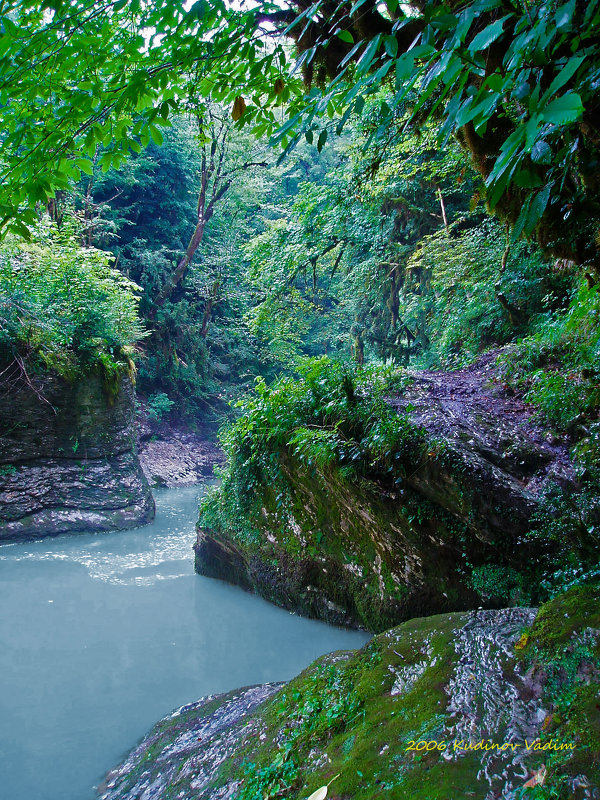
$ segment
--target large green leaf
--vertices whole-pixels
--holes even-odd
[[[550,102],[545,108],[541,109],[541,113],[544,120],[555,125],[564,125],[575,122],[583,113],[583,105],[580,95],[574,92],[569,92],[564,95]]]
[[[469,53],[474,54],[486,49],[502,35],[504,23],[513,15],[507,15],[487,26],[475,36],[469,45]]]

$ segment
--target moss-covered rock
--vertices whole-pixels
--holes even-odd
[[[48,374],[36,381],[36,391],[24,381],[18,381],[0,397],[0,541],[39,537],[73,531],[102,531],[133,527],[151,520],[154,514],[154,504],[149,487],[140,466],[135,447],[135,394],[131,377],[124,370],[119,373],[117,383],[107,386],[104,376],[99,373],[88,374],[75,383]]]
[[[232,445],[233,462],[222,487],[207,502],[200,518],[196,548],[196,571],[236,583],[282,606],[332,622],[381,631],[413,616],[478,607],[537,602],[535,581],[524,577],[523,565],[539,564],[543,553],[539,543],[526,542],[544,489],[554,482],[574,488],[573,469],[565,444],[549,444],[522,402],[492,384],[493,370],[489,359],[469,373],[414,373],[403,391],[374,404],[363,386],[346,404],[338,398],[334,411],[320,412],[319,421],[306,427],[307,411],[296,412],[313,402],[310,385],[294,407],[286,408],[283,390],[266,391],[235,430],[249,442]],[[246,465],[259,463],[261,471],[256,478]],[[286,385],[286,393],[300,390]]]
[[[183,708],[161,723],[108,778],[102,793],[103,800],[210,800],[303,799],[328,782],[331,800],[371,800],[375,797],[423,800],[521,798],[580,800],[600,797],[600,589],[575,589],[543,606],[538,613],[530,609],[485,610],[412,620],[372,639],[361,651],[325,656],[284,687],[258,687],[204,700]]]
[[[321,472],[308,470],[295,460],[284,459],[281,465],[291,490],[285,504],[279,504],[275,488],[268,487],[264,490],[262,513],[254,532],[241,535],[230,529],[214,531],[200,528],[196,548],[196,571],[237,583],[284,607],[337,624],[344,624],[380,631],[408,617],[479,605],[479,599],[468,583],[467,558],[463,555],[468,534],[465,526],[427,500],[412,493],[388,490],[373,483],[348,484],[336,470]],[[486,546],[474,536],[469,556],[479,562],[485,557]]]

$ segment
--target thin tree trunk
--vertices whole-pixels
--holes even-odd
[[[204,339],[206,339],[210,323],[212,319],[212,314],[220,286],[220,282],[216,281],[211,288],[211,293],[206,303],[203,315],[200,336]]]
[[[446,212],[445,205],[442,193],[440,188],[436,186],[437,195],[438,193],[438,198],[440,203],[442,216],[445,228],[448,229],[448,222]]]
[[[506,312],[509,318],[510,324],[514,327],[519,327],[524,321],[524,314],[522,310],[510,302],[506,296],[501,290],[502,277],[506,269],[508,257],[510,252],[510,245],[509,230],[507,226],[506,239],[506,246],[502,257],[501,264],[500,275],[494,286],[497,299],[502,307]]]
[[[176,268],[171,274],[154,300],[154,308],[152,316],[154,315],[156,309],[160,308],[167,301],[184,278],[191,262],[202,240],[206,223],[206,220],[203,215],[199,220],[184,254],[178,263]]]

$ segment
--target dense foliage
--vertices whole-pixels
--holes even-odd
[[[546,314],[537,319],[530,335],[522,339],[502,360],[506,377],[517,389],[526,390],[526,399],[538,407],[545,420],[559,431],[574,433],[578,425],[587,425],[592,421],[600,404],[599,386],[600,374],[600,300],[597,287],[589,287],[584,283],[572,289],[572,300],[567,310],[561,314]]]
[[[419,435],[393,416],[383,397],[399,365],[455,369],[470,363],[488,348],[503,348],[498,376],[538,410],[540,419],[575,445],[586,508],[575,508],[564,492],[549,496],[537,529],[544,541],[558,541],[557,529],[582,542],[594,528],[600,368],[598,362],[598,167],[599,3],[536,1],[520,7],[505,0],[478,0],[458,6],[451,2],[323,4],[246,5],[123,2],[38,4],[25,0],[5,8],[0,63],[1,116],[0,225],[32,239],[26,246],[8,238],[2,248],[2,339],[7,354],[70,377],[97,364],[116,370],[139,340],[139,388],[154,419],[204,420],[258,380],[255,393],[236,407],[238,419],[223,437],[231,461],[218,502],[230,520],[240,519],[256,485],[277,481],[282,447],[307,464],[336,468],[347,476],[401,480],[402,446],[419,447]],[[591,548],[580,558],[569,544],[569,568],[580,569]],[[113,252],[117,272],[97,247]],[[283,160],[267,143],[284,148]]]
[[[81,247],[78,220],[71,217],[60,230],[46,218],[33,229],[28,243],[7,238],[0,248],[0,358],[4,367],[17,357],[23,369],[50,370],[72,380],[90,369],[99,366],[110,376],[123,367],[128,367],[134,346],[145,335],[138,314],[138,287],[112,266],[110,257],[98,249]]]
[[[318,154],[315,148],[303,147],[280,167],[264,144],[235,132],[220,108],[211,107],[208,120],[189,113],[177,119],[160,146],[152,145],[126,163],[121,170],[104,173],[98,168],[78,186],[75,202],[85,220],[86,241],[113,251],[118,267],[142,288],[140,311],[150,332],[139,353],[138,387],[145,396],[163,392],[174,401],[173,411],[189,418],[223,412],[222,400],[249,384],[260,371],[272,377],[284,363],[290,364],[311,345],[297,336],[288,361],[277,353],[285,350],[285,335],[271,328],[283,321],[275,315],[268,315],[262,301],[271,288],[266,271],[258,273],[248,265],[247,247],[262,238],[266,227],[282,218],[283,210],[308,185],[318,186],[334,153]],[[60,221],[65,197],[52,203],[54,216]],[[287,315],[289,326],[302,325],[297,315]],[[214,182],[218,164],[220,168],[219,182]],[[217,201],[209,202],[213,188]]]
[[[418,90],[411,117],[417,126],[424,117],[441,117],[440,143],[457,134],[484,179],[487,203],[513,226],[513,236],[535,233],[544,247],[593,270],[597,265],[598,110],[597,106],[599,2],[541,0],[518,7],[507,0],[478,0],[459,6],[434,0],[401,5],[394,0],[380,7],[370,1],[277,5],[262,3],[248,8],[200,0],[188,9],[184,3],[108,2],[90,7],[83,2],[39,4],[23,0],[4,9],[0,76],[3,98],[2,222],[19,230],[32,219],[34,203],[45,202],[82,172],[90,172],[98,146],[103,144],[102,167],[119,166],[127,154],[163,137],[160,131],[183,98],[198,97],[233,104],[232,117],[258,134],[271,131],[289,150],[304,133],[321,148],[329,135],[324,113],[341,129],[352,113],[361,114],[367,96],[386,86],[380,105],[383,119],[371,138],[385,137],[396,128],[408,92]],[[295,73],[301,65],[307,81],[322,85],[306,94]],[[295,41],[299,55],[295,65],[286,40],[275,31]],[[575,224],[567,231],[562,223],[567,219]]]
[[[401,460],[408,450],[425,446],[420,432],[396,414],[385,402],[385,395],[400,389],[407,379],[402,369],[353,368],[323,357],[307,360],[299,367],[297,376],[282,377],[269,386],[259,377],[254,394],[238,403],[240,414],[234,423],[223,428],[221,440],[228,458],[228,467],[222,476],[224,485],[203,503],[204,520],[209,527],[220,517],[221,522],[237,524],[254,506],[259,497],[259,487],[281,484],[281,454],[287,449],[308,467],[317,466],[323,470],[335,465],[348,478],[359,478],[368,472],[382,474],[394,481],[400,474]]]
[[[152,144],[146,151],[130,160],[121,170],[102,174],[98,168],[82,185],[78,202],[82,209],[92,209],[91,238],[100,245],[112,249],[120,269],[137,282],[142,290],[140,309],[150,333],[141,350],[137,385],[143,394],[165,393],[174,402],[176,411],[190,417],[209,413],[219,394],[229,392],[233,386],[244,382],[244,373],[256,374],[256,357],[253,339],[241,321],[248,306],[249,289],[240,264],[239,247],[262,220],[255,212],[271,185],[258,169],[249,177],[241,167],[255,158],[256,142],[247,144],[225,129],[218,138],[213,126],[202,127],[193,116],[179,118],[160,147]],[[235,177],[227,191],[204,216],[198,213],[203,182],[209,178],[210,163],[204,158],[214,145],[224,156],[224,170]],[[195,249],[185,264],[190,241],[194,241]]]
[[[402,301],[403,315],[414,327],[422,318],[427,346],[419,355],[419,361],[430,366],[453,368],[472,362],[480,353],[491,347],[514,342],[534,325],[553,319],[569,301],[573,285],[572,277],[563,271],[551,267],[537,248],[522,243],[508,244],[505,232],[494,219],[463,219],[448,228],[422,239],[407,265],[411,274],[419,276],[421,285],[418,293],[406,293]]]

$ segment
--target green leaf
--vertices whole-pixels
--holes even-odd
[[[328,133],[327,129],[325,129],[321,131],[317,144],[317,148],[320,153],[322,150],[327,140]]]
[[[354,38],[350,31],[344,30],[339,30],[336,35],[339,39],[345,42],[350,44],[354,44]]]
[[[202,19],[206,14],[208,6],[207,0],[197,0],[191,7],[188,12],[188,16],[192,19]]]
[[[161,131],[154,125],[149,125],[148,128],[151,137],[154,143],[159,146],[163,144],[164,138]]]
[[[528,236],[534,229],[543,215],[548,203],[552,187],[552,184],[549,184],[536,194],[531,203],[527,220],[524,229],[524,231]]]
[[[534,145],[531,151],[531,158],[534,163],[543,164],[547,164],[551,163],[552,157],[552,150],[548,143],[542,140],[538,140]]]
[[[513,183],[520,188],[530,189],[542,187],[543,183],[538,175],[530,170],[526,169],[520,169],[513,175]]]
[[[566,125],[576,121],[583,113],[583,105],[580,96],[574,92],[569,92],[562,96],[552,101],[544,108],[540,111],[544,120],[555,125]]]
[[[544,103],[565,85],[575,73],[585,59],[585,56],[577,56],[569,59],[564,67],[553,80],[549,88],[544,94],[541,101]]]
[[[396,90],[400,89],[403,84],[411,75],[414,69],[414,57],[410,51],[403,54],[396,60]]]
[[[395,58],[398,52],[398,42],[395,36],[386,36],[384,40],[384,47],[386,51],[390,57]]]
[[[486,49],[503,34],[503,26],[506,20],[513,15],[507,15],[490,24],[475,36],[468,47],[470,53],[473,54]]]
[[[369,70],[377,52],[381,38],[381,34],[377,34],[369,43],[367,47],[357,63],[356,70],[357,74],[361,75]]]
[[[93,165],[90,159],[80,157],[75,159],[75,162],[78,168],[83,172],[88,175],[93,175]]]
[[[575,0],[569,0],[571,1],[562,6],[556,11],[555,18],[556,28],[560,31],[570,30],[573,15],[575,10]]]
[[[511,231],[511,242],[514,243],[519,239],[523,232],[527,219],[532,198],[530,195],[522,206],[518,217]]]

